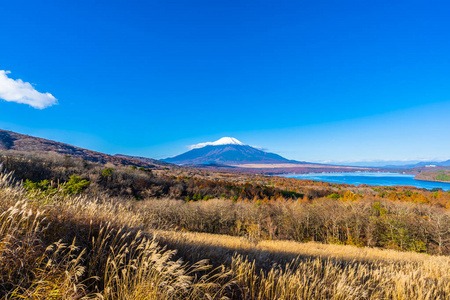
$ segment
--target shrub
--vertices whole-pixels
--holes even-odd
[[[336,193],[333,193],[329,195],[328,194],[327,198],[332,199],[338,200],[339,199],[342,197],[341,195]]]
[[[91,182],[80,177],[81,176],[72,175],[69,180],[69,181],[64,184],[63,187],[64,192],[68,194],[78,194],[82,192],[89,186]]]
[[[102,171],[101,175],[102,177],[107,178],[107,177],[111,177],[113,172],[113,168],[106,168]]]

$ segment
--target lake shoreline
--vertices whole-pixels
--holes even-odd
[[[312,180],[340,184],[348,184],[358,186],[358,185],[381,186],[407,186],[432,190],[438,188],[446,191],[450,191],[450,182],[446,182],[423,180],[417,180],[413,174],[409,174],[394,172],[333,172],[325,173],[308,173],[298,174],[292,173],[278,174],[277,176],[302,180]]]
[[[450,181],[443,181],[439,180],[427,179],[414,178],[414,180],[429,182],[437,182],[446,183],[450,184]]]

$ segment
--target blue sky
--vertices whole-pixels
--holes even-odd
[[[293,159],[313,161],[401,160],[406,159],[450,159],[450,4],[445,1],[269,1],[19,1],[0,2],[1,29],[0,70],[10,71],[5,80],[23,89],[25,83],[31,83],[29,92],[50,106],[42,109],[19,103],[15,95],[0,93],[6,101],[0,100],[0,128],[26,133],[108,153],[122,153],[162,158],[184,152],[187,145],[216,140],[223,136],[233,136],[246,143],[259,146]]]

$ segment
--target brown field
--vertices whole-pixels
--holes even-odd
[[[234,167],[244,168],[265,169],[287,168],[302,168],[323,169],[341,169],[362,170],[368,170],[371,168],[356,167],[336,166],[330,165],[308,164],[281,163],[283,164],[247,164],[231,165]]]
[[[256,239],[249,235],[235,236],[156,229],[150,226],[148,211],[154,201],[150,200],[136,203],[120,198],[93,198],[87,195],[73,196],[58,193],[50,195],[36,191],[28,191],[11,180],[11,175],[3,174],[0,179],[0,294],[3,299],[292,299],[448,299],[450,295],[450,258],[446,256],[344,245],[320,244],[315,242],[301,243],[292,241]]]

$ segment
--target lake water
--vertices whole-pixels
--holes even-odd
[[[355,185],[365,184],[370,185],[388,186],[401,185],[414,186],[420,188],[432,189],[435,188],[440,188],[444,190],[450,190],[450,183],[435,182],[415,180],[413,175],[402,174],[398,173],[376,172],[344,172],[340,173],[318,173],[296,174],[283,174],[279,176],[291,178],[305,179],[335,183],[343,183]]]

